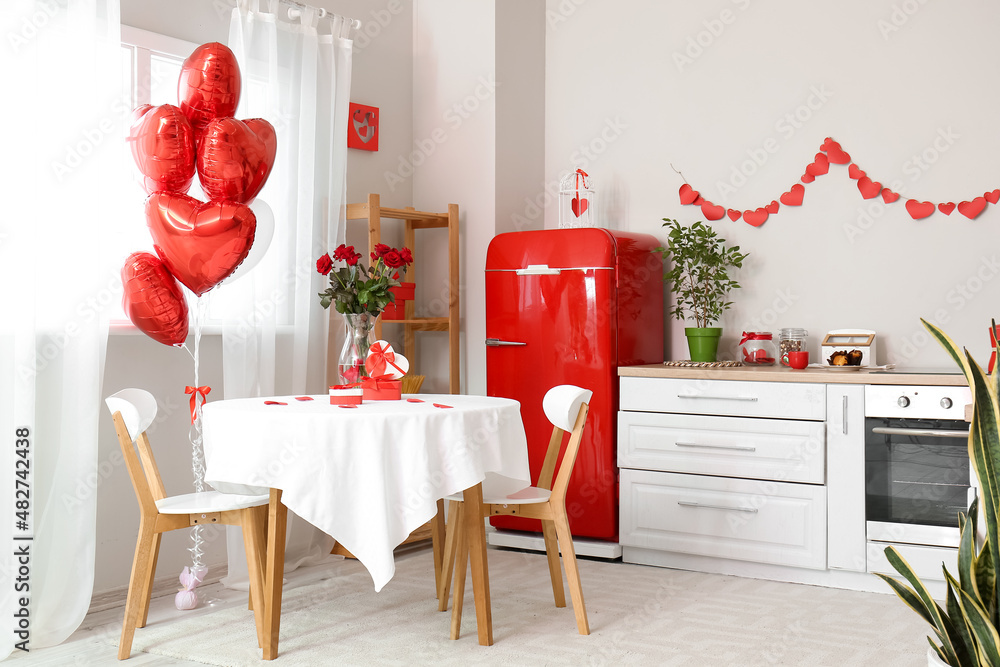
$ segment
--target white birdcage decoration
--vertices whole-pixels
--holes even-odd
[[[596,217],[595,194],[590,176],[580,168],[569,174],[560,181],[559,194],[559,228],[573,228],[596,227]]]

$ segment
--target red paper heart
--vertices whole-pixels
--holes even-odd
[[[683,205],[688,205],[695,202],[699,195],[698,191],[693,190],[689,184],[685,183],[680,186],[679,193],[680,203]]]
[[[973,219],[979,215],[985,208],[987,203],[984,197],[977,197],[971,201],[964,201],[958,204],[958,209],[960,213],[970,219]]]
[[[218,118],[207,123],[199,143],[197,157],[197,169],[202,188],[210,200],[226,200],[249,204],[256,196],[267,180],[275,160],[277,143],[274,129],[268,121],[261,119],[238,120],[234,118]]]
[[[856,180],[862,178],[866,176],[866,172],[862,170],[855,164],[851,164],[849,167],[849,177]]]
[[[308,396],[302,396],[298,397],[295,397],[296,400],[301,401],[310,401],[314,400],[312,397]]]
[[[276,401],[270,400],[265,400],[264,403],[266,405],[274,405],[285,406],[288,404],[285,402]]]
[[[191,123],[196,135],[200,136],[202,130],[212,119],[232,116],[235,112],[239,101],[241,89],[241,76],[236,57],[230,49],[222,44],[214,42],[201,45],[195,49],[182,65],[179,77],[177,94],[181,110]]]
[[[1000,189],[996,189],[991,192],[984,193],[984,197],[989,203],[993,204],[997,204],[1000,199]]]
[[[186,193],[193,181],[195,162],[195,147],[194,132],[188,120],[177,106],[169,105],[153,106],[145,105],[136,110],[136,117],[131,126],[128,140],[134,160],[142,175],[141,184],[148,194],[159,191]]]
[[[699,206],[703,203],[704,203],[705,199],[699,194],[697,198],[692,202],[692,205]]]
[[[588,199],[575,196],[571,201],[571,209],[575,216],[579,217],[588,209],[589,205]]]
[[[725,214],[725,208],[721,206],[716,205],[706,199],[701,206],[702,211],[707,220],[712,221],[721,219]]]
[[[748,210],[743,212],[743,220],[754,227],[760,227],[768,219],[769,213],[763,208],[759,208],[753,211]]]
[[[800,180],[804,183],[810,183],[814,181],[815,177],[812,175],[808,173],[801,175]]]
[[[947,215],[951,214],[955,208],[955,203],[948,202],[950,203],[940,203],[938,206],[938,210]]]
[[[454,406],[446,405],[447,404],[432,403],[433,406],[439,408],[446,409],[450,409]]]
[[[407,402],[416,403],[421,403],[425,402],[421,399],[411,397],[406,399]]]
[[[882,185],[878,182],[874,182],[866,176],[859,179],[857,183],[857,186],[864,199],[870,199],[878,196],[882,189]]]
[[[823,175],[829,172],[829,161],[827,157],[824,153],[817,153],[813,163],[806,166],[806,173],[815,176]]]
[[[839,164],[848,164],[851,160],[850,155],[843,151],[839,143],[828,139],[828,143],[824,143],[824,149],[830,163]]]
[[[798,206],[802,204],[804,193],[804,187],[800,184],[794,184],[790,189],[779,197],[781,203],[790,206]]]
[[[899,194],[894,192],[887,188],[883,188],[881,194],[883,199],[886,203],[890,203],[894,202],[898,200],[900,196]]]
[[[156,252],[173,275],[193,292],[199,296],[211,289],[234,271],[248,254],[253,243],[257,219],[248,206],[232,202],[220,201],[204,203],[186,195],[162,192],[151,195],[146,201],[145,210],[147,225],[152,236]]]
[[[935,209],[934,203],[928,202],[919,202],[913,199],[908,199],[905,205],[906,209],[913,219],[921,219],[927,217],[933,213]]]
[[[188,309],[180,287],[159,258],[149,252],[137,252],[128,257],[121,271],[123,290],[122,305],[126,314],[135,326],[156,341],[166,345],[175,346],[183,344],[188,332]]]
[[[764,208],[769,214],[776,214],[779,209],[779,203],[775,200],[771,200],[773,201]]]
[[[728,209],[727,212],[728,217],[734,222],[742,216],[742,212],[732,209]]]

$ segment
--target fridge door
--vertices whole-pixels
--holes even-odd
[[[511,233],[497,236],[488,251],[486,279],[486,310],[487,352],[487,394],[518,399],[527,435],[533,484],[537,480],[552,428],[541,408],[544,393],[557,384],[574,384],[594,391],[587,426],[572,476],[566,502],[572,535],[617,541],[617,472],[615,452],[616,352],[617,348],[614,238],[604,229],[581,229]],[[540,531],[539,521],[507,517],[492,517],[491,522],[497,528]]]

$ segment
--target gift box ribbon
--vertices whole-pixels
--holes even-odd
[[[385,373],[390,366],[403,375],[407,372],[395,363],[395,354],[392,350],[390,345],[386,344],[382,346],[377,342],[371,346],[365,363],[366,369],[370,377],[389,379],[395,379]]]
[[[207,394],[211,392],[211,387],[206,385],[197,387],[187,386],[185,388],[185,393],[190,395],[190,405],[191,421],[192,425],[196,421],[197,405],[196,396],[201,395],[203,405],[207,399]]]
[[[342,390],[357,389],[363,385],[360,383],[352,383],[350,384],[345,384],[330,386],[329,388],[332,390]]]
[[[380,386],[380,383],[386,383],[395,381],[399,381],[391,375],[382,375],[378,376],[361,378],[361,386],[366,389],[377,390],[385,388],[385,384]]]
[[[753,340],[772,340],[772,334],[768,332],[746,332],[744,331],[742,335],[743,337],[739,344],[742,345],[748,341]]]

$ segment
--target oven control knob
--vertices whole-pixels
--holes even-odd
[[[941,408],[945,409],[949,409],[952,407],[953,403],[952,399],[948,398],[949,397],[945,397],[940,400],[940,404]]]
[[[910,403],[910,399],[905,396],[900,396],[897,401],[897,405],[902,408],[908,407]]]

